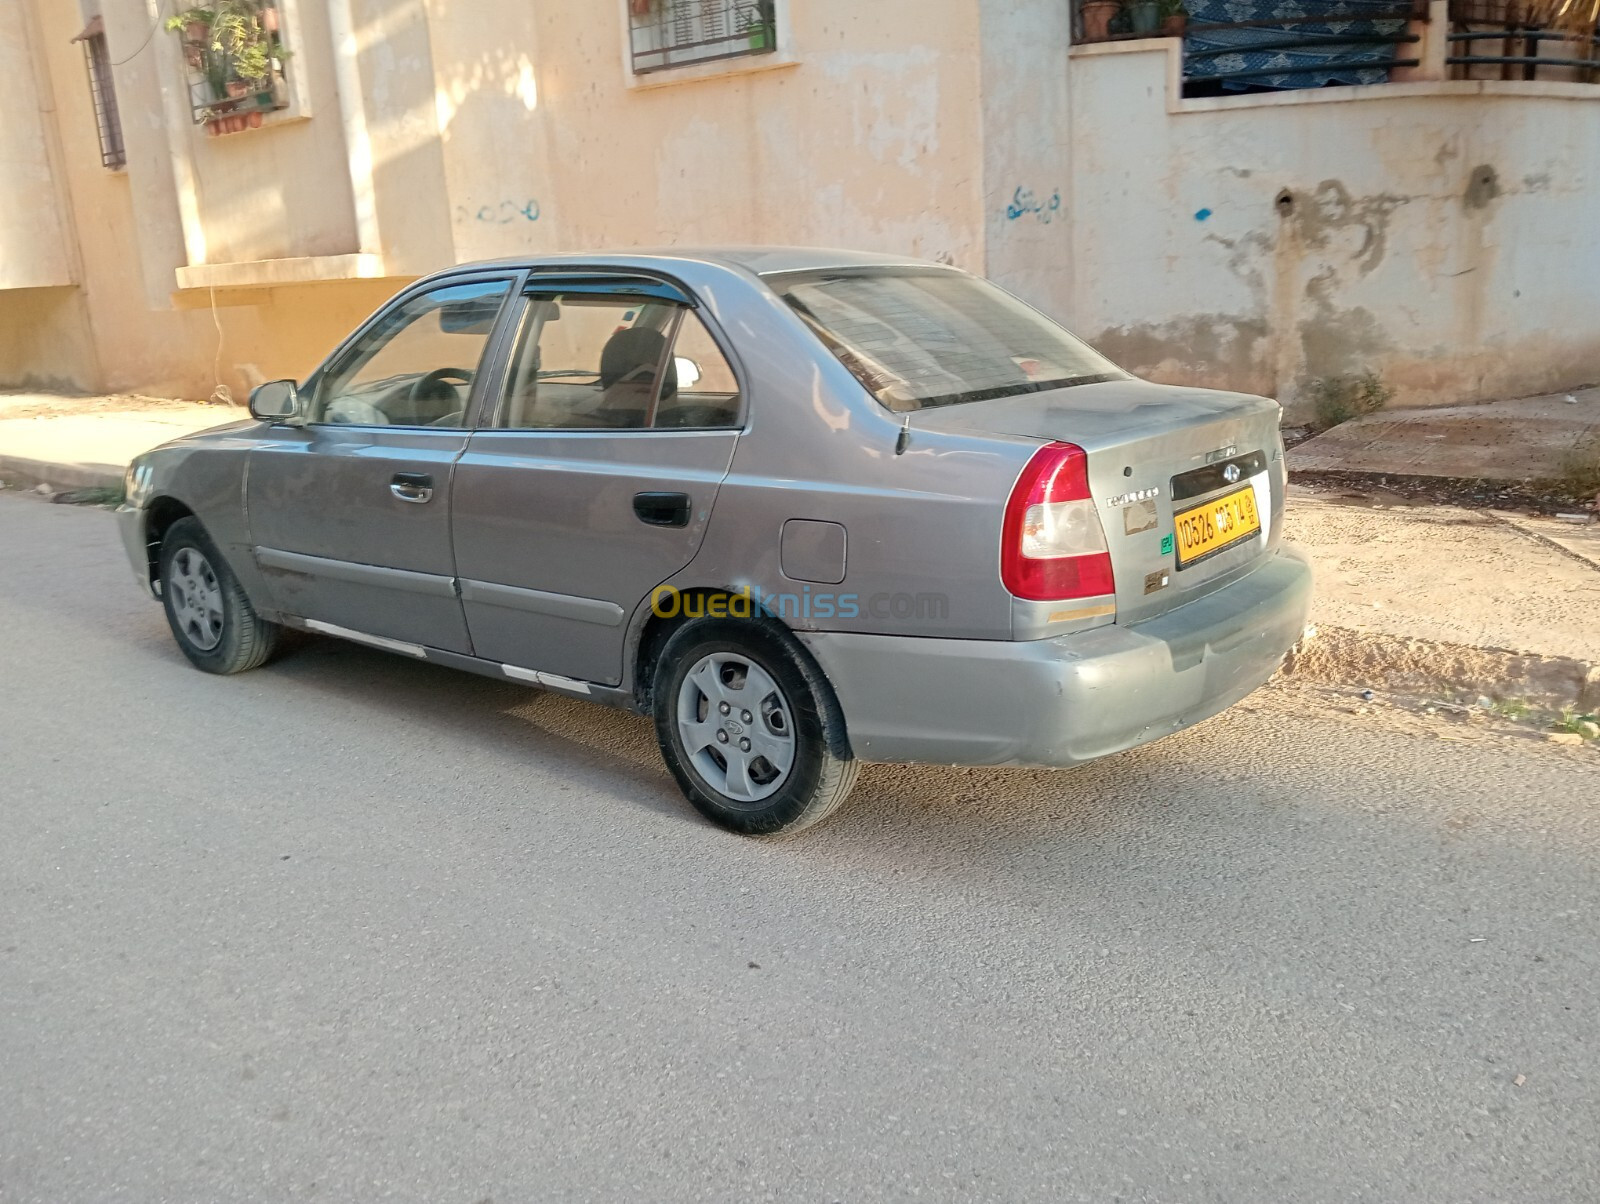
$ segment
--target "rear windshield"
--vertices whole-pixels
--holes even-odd
[[[954,270],[868,269],[847,271],[786,274],[768,281],[832,352],[885,407],[898,412],[998,398],[1125,378],[1127,374],[1044,316],[987,281]]]

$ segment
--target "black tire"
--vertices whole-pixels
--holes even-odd
[[[257,668],[273,654],[282,628],[258,616],[227,562],[198,520],[190,516],[171,524],[160,549],[159,568],[163,605],[176,642],[191,663],[205,672],[227,676]],[[214,601],[214,607],[197,601],[201,595]],[[187,582],[200,582],[200,589],[185,589]]]
[[[849,754],[842,715],[826,679],[794,638],[773,622],[706,619],[689,622],[671,635],[656,662],[653,691],[655,728],[664,760],[688,800],[711,822],[743,835],[770,836],[796,832],[822,821],[842,804],[855,784],[860,764]],[[777,767],[757,754],[742,761],[752,766],[742,781],[773,792],[755,800],[732,797],[723,787],[736,775],[724,765],[725,784],[718,784],[716,758],[734,750],[730,743],[690,750],[680,728],[680,718],[705,726],[704,714],[720,728],[723,721],[711,713],[711,696],[686,683],[706,657],[731,657],[727,670],[737,676],[739,660],[763,670],[782,693],[771,713],[754,704],[750,712],[761,711],[750,734],[758,739],[782,741],[785,727],[791,732],[792,764],[768,786],[756,784],[756,778]],[[683,712],[685,692],[698,695],[701,709],[692,717]],[[737,705],[726,721],[734,727],[734,744],[743,730]]]

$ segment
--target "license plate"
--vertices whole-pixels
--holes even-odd
[[[1234,492],[1177,514],[1175,520],[1177,567],[1182,569],[1248,538],[1259,534],[1261,527],[1254,488],[1247,486]]]

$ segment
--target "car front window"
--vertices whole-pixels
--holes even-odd
[[[780,295],[872,395],[888,409],[898,412],[1039,392],[1126,377],[1126,373],[1046,317],[987,281],[954,270],[909,268],[787,274],[769,281]]]
[[[462,427],[476,374],[504,300],[511,288],[508,279],[449,285],[409,298],[372,324],[320,380],[310,421],[332,425]]]

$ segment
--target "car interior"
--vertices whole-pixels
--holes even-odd
[[[569,428],[726,427],[738,424],[738,387],[726,362],[692,310],[670,302],[588,294],[575,294],[538,299],[530,305],[515,355],[507,397],[497,425],[511,429]]]
[[[630,296],[582,293],[530,298],[513,354],[506,397],[488,422],[503,429],[727,428],[738,424],[739,388],[723,354],[693,310],[675,302]],[[414,299],[379,326],[318,388],[313,421],[327,424],[457,428],[464,425],[476,371],[504,299],[504,286],[473,284]]]

